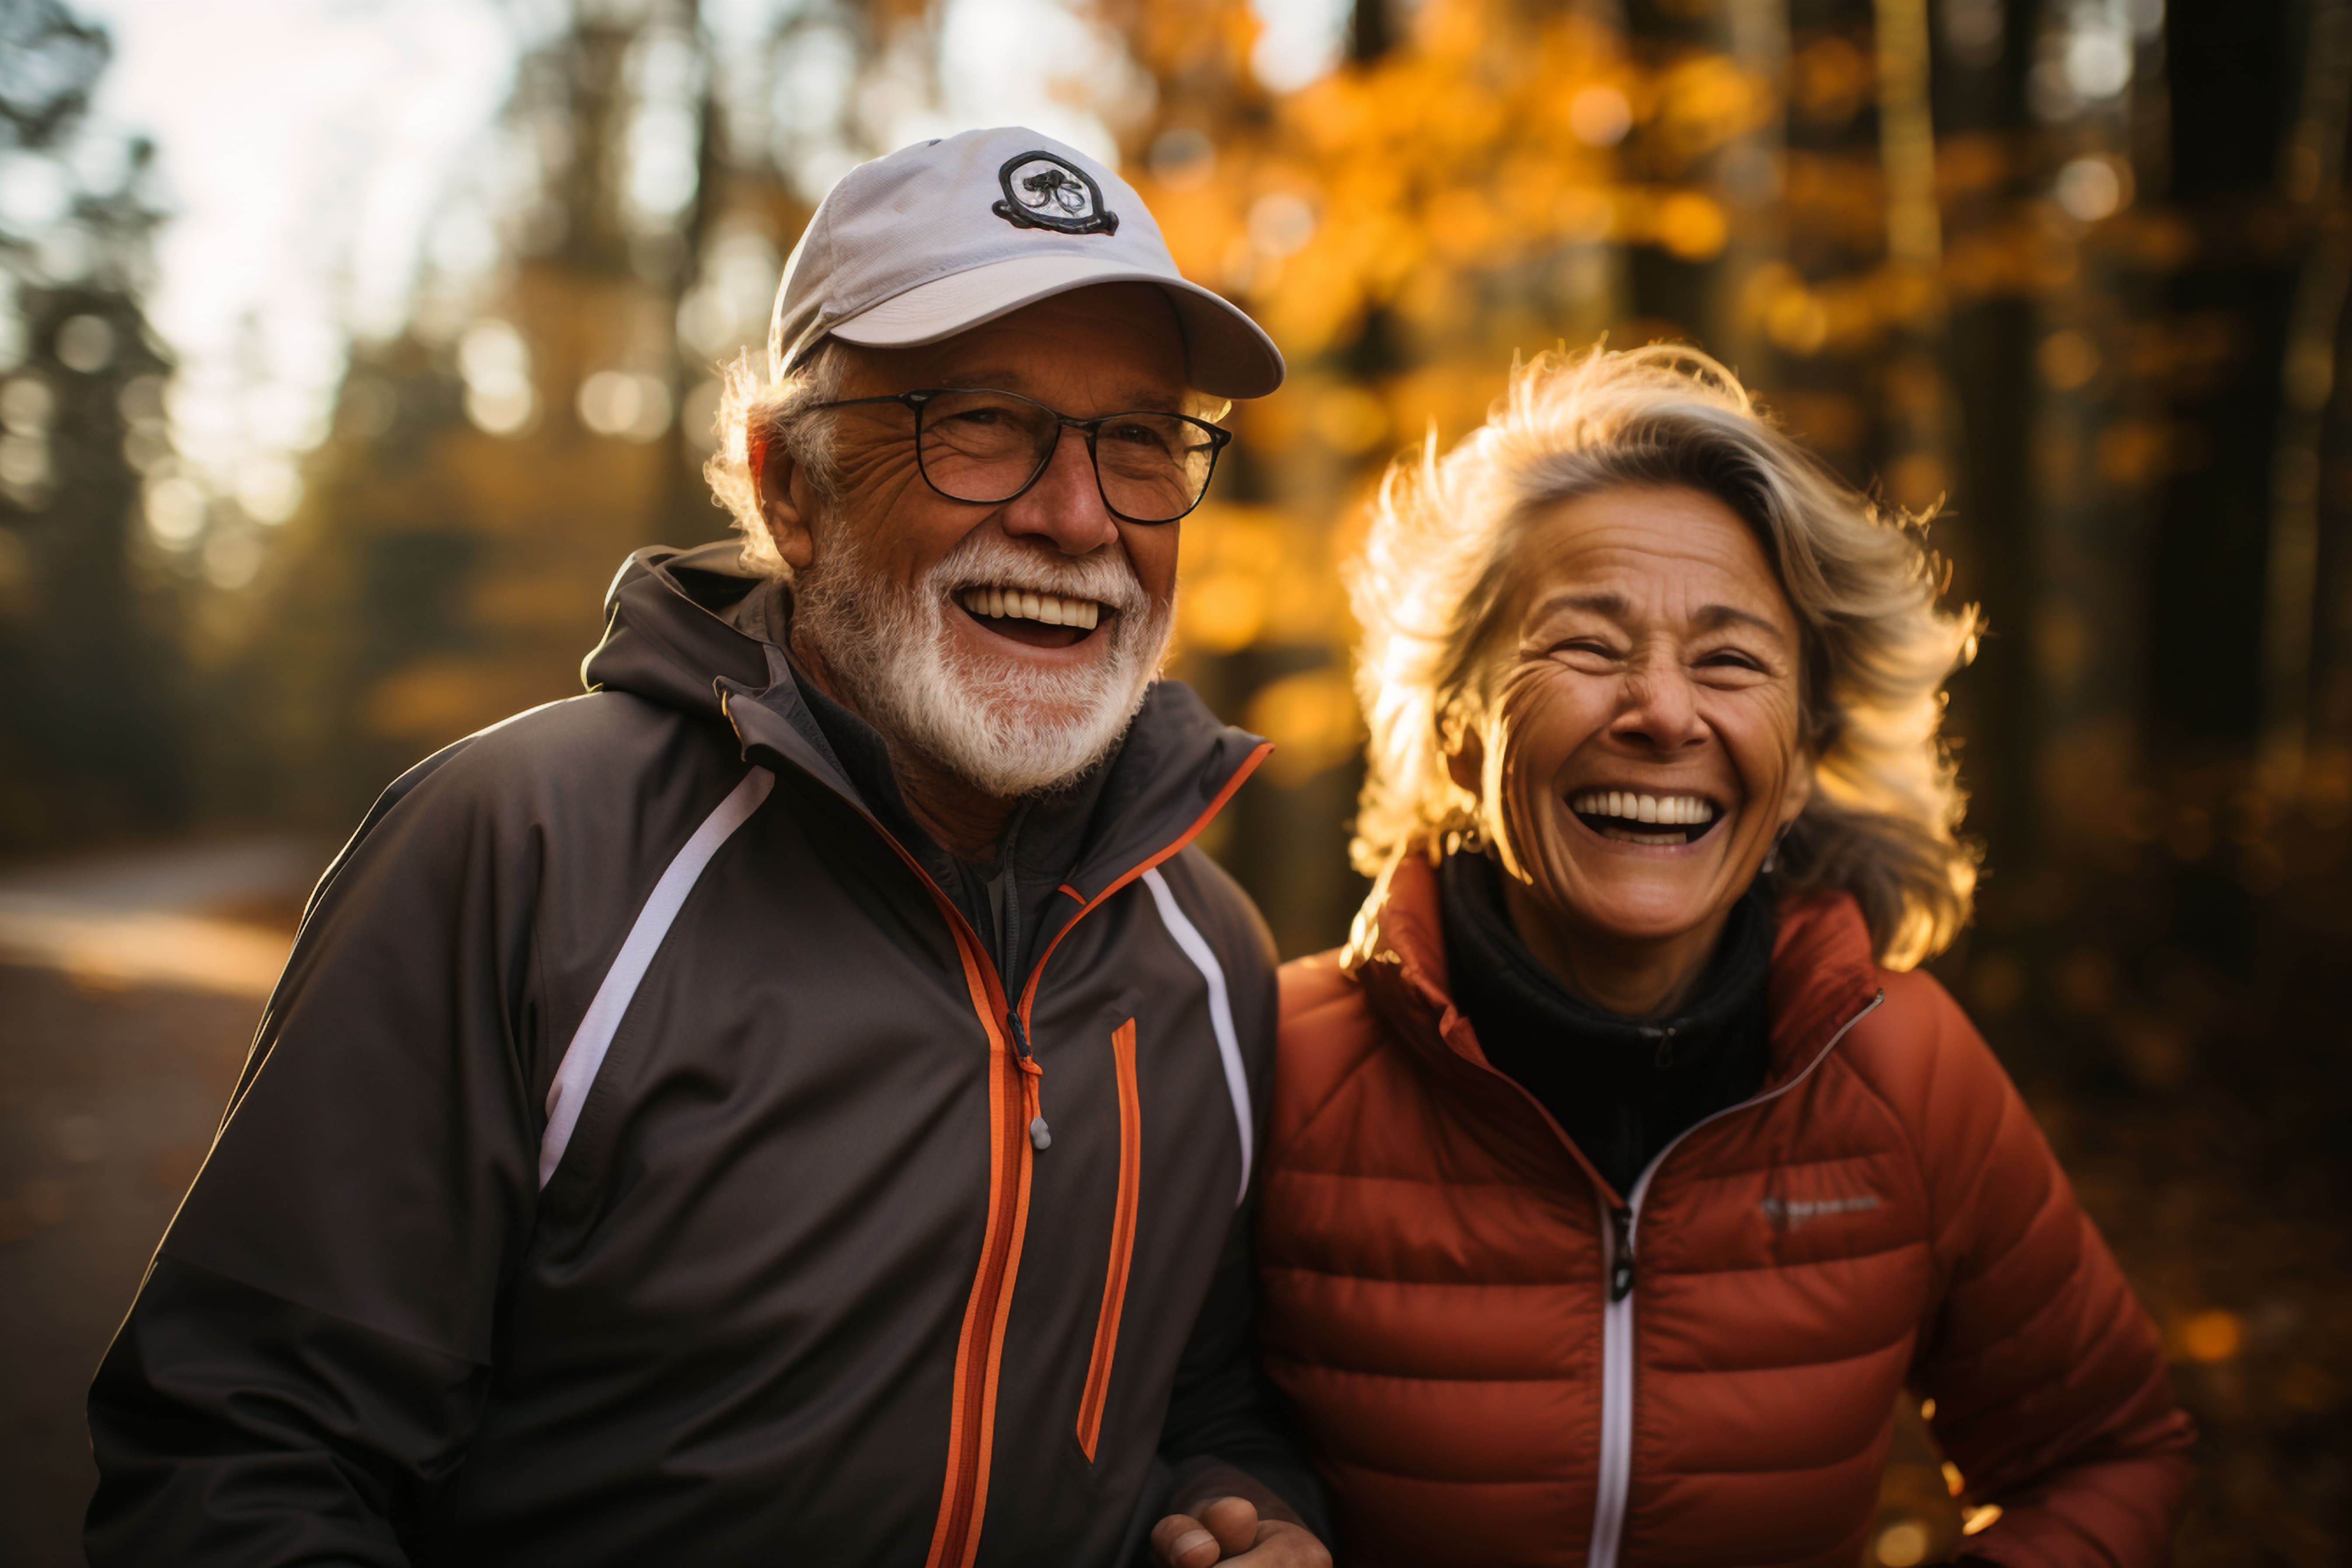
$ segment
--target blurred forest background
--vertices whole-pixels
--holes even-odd
[[[157,234],[173,217],[171,146],[92,130],[110,36],[59,0],[0,0],[0,853],[26,865],[293,832],[326,851],[388,779],[451,738],[575,689],[604,584],[631,547],[723,533],[700,479],[720,363],[762,339],[781,263],[826,184],[854,161],[970,121],[973,79],[1026,79],[1043,127],[1116,160],[1149,199],[1187,273],[1246,304],[1281,342],[1293,373],[1279,395],[1234,411],[1239,438],[1209,504],[1184,524],[1179,668],[1223,713],[1281,742],[1211,844],[1257,897],[1288,956],[1335,942],[1363,890],[1341,853],[1359,776],[1347,608],[1335,576],[1380,469],[1399,450],[1474,426],[1517,353],[1671,337],[1731,362],[1813,450],[1897,507],[1942,510],[1932,536],[1993,632],[1953,690],[1952,724],[1989,868],[1978,925],[1937,969],[1996,1041],[2166,1331],[2208,1439],[2188,1563],[2337,1563],[2352,1542],[2352,1268],[2343,1221],[2352,1064],[2352,389],[2347,383],[2352,0],[480,0],[511,50],[504,108],[450,170],[400,313],[342,332],[325,383],[287,385],[264,311],[241,358],[195,370],[148,321]],[[1874,1552],[1895,1568],[1949,1550],[1969,1515],[1910,1436]],[[3,1167],[0,1245],[63,1223],[55,1183]]]

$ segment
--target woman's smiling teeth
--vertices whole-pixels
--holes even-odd
[[[1094,601],[1026,590],[977,585],[959,592],[956,596],[962,605],[975,616],[996,619],[1018,618],[1050,626],[1075,627],[1085,632],[1097,626],[1102,605]]]
[[[1588,790],[1570,796],[1568,804],[1587,824],[1606,838],[1646,846],[1683,845],[1706,833],[1720,815],[1713,803],[1697,795],[1659,795],[1612,790]]]

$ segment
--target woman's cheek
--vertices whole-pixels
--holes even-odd
[[[1530,662],[1507,681],[1498,701],[1507,727],[1517,735],[1521,745],[1532,751],[1557,752],[1555,762],[1563,761],[1578,742],[1571,732],[1579,728],[1578,715],[1588,679],[1557,661],[1549,659]]]
[[[1749,700],[1727,703],[1711,723],[1727,746],[1750,800],[1779,802],[1794,773],[1801,744],[1798,707],[1793,691],[1776,685],[1758,688],[1734,696]]]
[[[1517,673],[1497,699],[1503,720],[1502,813],[1517,860],[1530,869],[1555,858],[1564,828],[1557,814],[1564,806],[1559,797],[1559,774],[1583,738],[1578,721],[1578,685],[1574,673],[1545,663]]]

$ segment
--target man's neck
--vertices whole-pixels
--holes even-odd
[[[940,844],[962,859],[977,861],[992,860],[1016,803],[985,795],[913,752],[885,738],[902,798],[915,821]]]
[[[901,798],[916,824],[948,851],[965,860],[991,860],[1017,802],[988,795],[899,742],[872,718],[832,674],[821,652],[807,638],[793,636],[791,649],[802,670],[832,700],[871,725],[883,741]]]

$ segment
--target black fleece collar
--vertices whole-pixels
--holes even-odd
[[[1687,1005],[1673,1017],[1638,1020],[1594,1006],[1571,994],[1533,954],[1509,921],[1498,868],[1481,853],[1447,855],[1438,876],[1450,988],[1456,1009],[1469,1021],[1489,1062],[1533,1093],[1621,1195],[1626,1195],[1642,1170],[1665,1143],[1693,1122],[1756,1092],[1767,1067],[1765,994],[1776,924],[1769,902],[1754,889],[1736,904],[1709,964]]]
[[[924,829],[906,804],[884,738],[866,719],[827,693],[790,652],[792,597],[788,585],[772,578],[756,586],[724,614],[730,623],[782,650],[821,748],[848,779],[877,819],[913,854],[928,874],[956,900],[975,930],[990,936],[999,963],[1009,975],[1022,973],[1037,933],[1046,929],[1052,896],[1076,868],[1087,842],[1111,763],[1109,758],[1062,789],[1024,800],[1014,807],[992,858],[978,862],[955,854]]]
[[[607,593],[605,637],[583,666],[587,685],[624,691],[730,725],[749,760],[790,765],[882,826],[944,889],[958,892],[967,862],[936,865],[928,837],[913,831],[877,736],[836,703],[821,722],[816,686],[794,672],[783,650],[789,624],[789,591],[773,579],[744,569],[733,543],[686,552],[657,546],[633,554]],[[1015,892],[1047,861],[1062,861],[1066,879],[1048,883],[1057,897],[1039,903],[1024,897],[1017,945],[1027,953],[1076,911],[1180,850],[1225,803],[1271,748],[1260,738],[1223,723],[1181,681],[1155,680],[1113,757],[1072,789],[1044,801],[1055,822],[1033,848],[1015,843]],[[859,761],[862,730],[882,759]],[[1076,831],[1078,848],[1064,861],[1065,829]],[[969,915],[974,899],[958,894]]]

